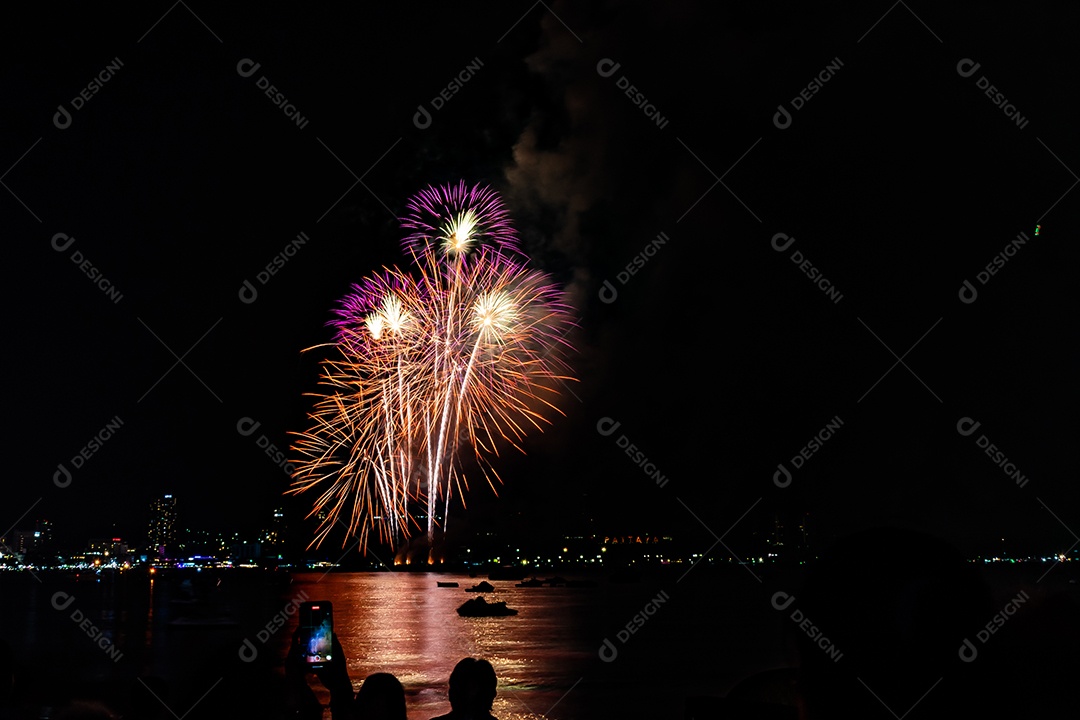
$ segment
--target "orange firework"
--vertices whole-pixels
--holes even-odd
[[[326,359],[308,431],[296,434],[293,482],[287,493],[318,492],[311,515],[325,511],[313,544],[318,546],[340,521],[365,549],[372,529],[382,541],[397,547],[423,527],[434,546],[437,502],[443,500],[443,531],[455,488],[463,500],[468,487],[465,465],[474,465],[493,489],[499,477],[492,463],[504,443],[516,447],[529,431],[548,424],[548,409],[557,412],[560,386],[571,380],[566,358],[571,348],[564,338],[573,324],[571,311],[548,276],[528,269],[501,201],[490,189],[460,185],[426,189],[410,202],[404,225],[413,231],[403,242],[414,272],[389,269],[354,286],[338,307],[332,357]],[[418,522],[418,509],[426,514],[426,524]]]

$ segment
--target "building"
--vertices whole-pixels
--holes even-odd
[[[131,562],[131,551],[126,543],[119,537],[111,538],[96,538],[90,539],[84,556],[87,561],[99,565],[120,565]]]
[[[782,517],[780,513],[775,514],[771,527],[763,533],[754,533],[759,536],[763,535],[764,543],[764,555],[775,560],[786,561],[806,561],[813,557],[811,545],[811,520],[809,512],[789,512]],[[762,550],[754,550],[760,554]]]
[[[38,520],[35,524],[35,530],[13,530],[5,537],[0,539],[4,551],[8,554],[14,554],[21,558],[36,550],[43,550],[51,544],[52,534],[52,524],[46,520]]]
[[[273,511],[272,518],[268,528],[263,531],[260,538],[263,544],[270,546],[278,546],[284,543],[286,530],[283,508],[278,507]]]
[[[155,554],[160,557],[165,557],[170,551],[175,550],[176,539],[176,498],[170,493],[154,500],[151,505],[151,516],[148,533],[148,553]]]
[[[50,546],[53,538],[53,524],[47,520],[41,519],[36,521],[35,526],[36,545],[41,546]]]
[[[12,539],[11,546],[14,551],[21,556],[34,549],[38,544],[40,540],[40,533],[37,531],[17,531],[12,532]]]

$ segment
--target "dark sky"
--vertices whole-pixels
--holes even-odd
[[[396,217],[423,186],[460,180],[490,184],[504,195],[534,263],[565,286],[579,313],[576,396],[566,395],[566,418],[497,465],[507,483],[498,496],[478,487],[458,517],[463,527],[507,526],[574,532],[670,532],[709,545],[738,521],[733,537],[808,511],[823,539],[885,522],[934,532],[971,553],[1001,546],[1064,552],[1080,529],[1076,481],[1077,254],[1078,82],[1074,51],[1080,10],[1064,3],[835,3],[747,3],[721,10],[708,3],[459,3],[274,9],[164,3],[139,7],[38,5],[4,25],[1,212],[6,233],[7,421],[9,441],[0,530],[49,517],[62,535],[143,537],[150,498],[175,492],[185,525],[248,531],[262,526],[287,485],[287,476],[255,443],[261,434],[280,447],[306,426],[304,393],[317,389],[318,355],[300,350],[327,341],[331,309],[350,284],[402,258]],[[773,474],[837,416],[841,429],[780,489]],[[53,474],[117,416],[123,426],[59,488]],[[476,59],[482,67],[419,129],[413,116]],[[302,231],[310,240],[264,285],[257,275]],[[977,446],[981,435],[998,447],[1029,481],[1022,487]],[[616,443],[625,435],[669,481],[661,488]],[[257,86],[264,76],[307,121],[299,128]],[[71,260],[77,251],[123,295],[115,303]],[[1023,231],[1028,239],[984,284],[977,275]],[[843,296],[835,303],[791,259],[797,251]],[[662,231],[668,239],[625,284],[618,276]],[[117,60],[120,68],[77,110],[71,100]],[[620,87],[629,84],[664,118],[660,128]],[[250,438],[235,429],[244,416],[262,423]],[[601,417],[622,423],[609,438],[595,430]],[[956,431],[964,416],[982,423],[970,437]],[[252,304],[239,299],[245,279],[259,291]],[[973,303],[959,299],[965,279],[979,292]],[[605,279],[619,291],[613,303],[600,300]],[[249,78],[236,69],[245,58],[260,64]],[[61,104],[72,116],[66,129],[53,121]],[[792,118],[785,129],[773,122],[781,104]],[[1002,104],[983,93],[987,83],[1001,90]],[[775,251],[777,232],[796,241]]]

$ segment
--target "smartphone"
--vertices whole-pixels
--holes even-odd
[[[310,670],[322,669],[332,659],[333,618],[332,613],[332,603],[327,601],[303,602],[298,611],[299,627],[298,642],[301,657],[306,667]]]

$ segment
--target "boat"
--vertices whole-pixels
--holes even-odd
[[[482,581],[470,588],[466,588],[466,592],[493,592],[495,588],[489,583],[485,581]]]
[[[491,617],[510,616],[517,615],[519,611],[507,607],[505,602],[501,601],[488,603],[483,597],[477,597],[467,601],[457,608],[457,613],[463,617]]]
[[[544,586],[545,582],[544,580],[540,580],[534,577],[531,579],[516,583],[515,587],[540,587]]]
[[[455,582],[447,582],[437,581],[437,587],[455,588],[459,587],[459,583]]]

